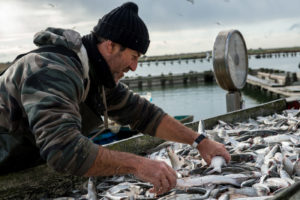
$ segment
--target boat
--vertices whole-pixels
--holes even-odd
[[[184,124],[187,123],[192,122],[194,118],[194,116],[192,115],[177,115],[173,117],[179,121]]]
[[[131,130],[129,126],[122,126],[115,123],[111,122],[109,126],[109,129],[106,130],[105,131],[103,127],[99,129],[94,130],[91,132],[90,137],[93,141],[95,143],[100,145],[104,145],[112,143],[116,141],[121,141],[125,139],[131,139],[131,137],[133,137],[137,135],[142,135],[144,134],[139,134],[139,132],[135,130]],[[174,116],[174,118],[183,124],[188,123],[193,121],[194,117],[193,115],[178,115]],[[97,135],[96,137],[94,136]]]
[[[45,164],[33,168],[0,176],[0,199],[32,199],[51,198],[63,196],[66,196],[68,191],[81,190],[83,183],[87,181],[87,177],[78,177],[65,174],[61,174],[54,171]],[[280,112],[284,110],[293,108],[298,109],[300,108],[300,98],[283,98],[285,99],[280,99],[259,105],[254,107],[231,112],[210,118],[203,119],[207,130],[210,129],[217,124],[219,120],[221,120],[228,123],[244,121],[250,118],[254,118],[258,116],[264,116]],[[148,150],[155,147],[165,141],[160,139],[138,133],[130,137],[115,141],[111,143],[103,145],[110,149],[134,153],[142,155]],[[197,131],[199,121],[185,123],[185,126]],[[286,188],[292,191],[299,196],[299,191],[300,184],[296,184],[291,188]]]

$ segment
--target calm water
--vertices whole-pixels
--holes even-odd
[[[227,91],[222,90],[217,84],[199,84],[186,87],[182,86],[178,87],[170,87],[163,89],[161,88],[149,90],[138,90],[134,91],[141,94],[145,94],[150,91],[152,94],[152,102],[162,108],[171,115],[194,115],[194,120],[203,119],[226,113],[226,95]],[[156,66],[156,62],[151,62],[148,67],[148,63],[139,64],[138,69],[134,72],[129,72],[127,76],[147,76],[148,74],[155,75],[174,73],[172,74],[181,73],[186,73],[190,71],[199,71],[212,70],[212,60],[209,61],[204,58],[202,61],[198,60],[181,61],[181,63],[174,61],[172,65],[170,61],[164,63],[160,61]],[[270,58],[257,59],[252,56],[249,60],[249,67],[253,69],[264,68],[268,68],[279,69],[292,72],[296,72],[300,71],[298,67],[300,60],[300,53],[296,53],[298,55],[285,57],[281,56],[280,58],[274,56]],[[244,100],[244,107],[247,108],[272,100],[258,94],[252,94],[248,92],[247,93],[243,91],[242,96]]]
[[[176,115],[193,115],[195,120],[203,119],[226,113],[226,94],[227,92],[222,89],[216,84],[199,84],[186,87],[167,88],[163,89],[147,90],[138,90],[134,92],[144,95],[150,91],[152,94],[152,102],[157,105],[164,109],[164,111],[168,113],[173,116]],[[263,97],[259,94],[249,94],[242,91],[242,95],[244,102],[244,107],[247,108],[252,107],[261,103],[271,100]],[[256,98],[260,96],[260,98]]]
[[[212,59],[195,59],[191,60],[181,60],[180,63],[177,61],[155,62],[139,63],[137,70],[134,72],[129,71],[126,75],[130,77],[139,76],[158,75],[172,73],[174,74],[187,73],[190,71],[195,71],[200,72],[208,70],[213,70]],[[299,70],[300,56],[300,52],[298,52],[295,57],[290,54],[284,57],[283,54],[279,57],[272,56],[272,58],[266,58],[256,59],[253,55],[249,59],[249,68],[255,69],[264,68],[270,68],[283,70],[291,72],[298,72]]]

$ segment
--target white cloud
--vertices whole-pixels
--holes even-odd
[[[190,52],[211,50],[216,36],[221,30],[234,29],[240,30],[246,41],[248,48],[264,48],[294,46],[300,46],[299,35],[300,13],[298,10],[300,6],[300,1],[296,0],[262,0],[258,1],[248,0],[232,0],[228,1],[212,0],[194,0],[194,5],[185,0],[150,0],[152,1],[132,0],[139,5],[139,14],[147,25],[149,30],[151,43],[147,55],[153,55]],[[0,22],[1,26],[0,31],[0,62],[10,61],[17,53],[21,53],[34,48],[32,41],[34,33],[44,29],[49,26],[74,29],[78,31],[83,35],[89,33],[103,15],[126,1],[122,0],[106,1],[108,0],[53,0],[0,0]]]

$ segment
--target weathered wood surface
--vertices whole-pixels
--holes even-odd
[[[84,177],[80,177],[64,174],[57,173],[45,164],[39,166],[21,171],[0,176],[0,200],[15,199],[43,199],[67,196],[74,190],[79,190],[83,192],[80,192],[85,194],[86,190],[83,186],[88,179]],[[124,151],[133,153],[138,154],[144,154],[147,150],[156,146],[163,142],[163,140],[145,135],[140,134],[130,139],[126,139],[106,146],[109,148],[115,150]]]
[[[45,164],[36,167],[13,173],[8,174],[0,177],[0,199],[35,199],[44,199],[67,195],[69,192],[75,189],[83,190],[83,185],[87,178],[82,177],[78,177],[64,174],[60,174],[54,171]]]
[[[4,176],[0,176],[0,199],[44,199],[64,196],[68,196],[71,191],[76,190],[87,191],[82,187],[87,180],[87,178],[82,177],[78,177],[64,174],[60,174],[54,171],[45,165],[42,165],[37,167],[14,173],[9,174]],[[258,116],[263,116],[279,112],[286,108],[287,104],[286,99],[281,99],[260,105],[255,107],[229,113],[211,118],[205,119],[205,125],[207,129],[211,128],[220,120],[230,123],[242,121],[246,120],[251,117],[254,118]],[[152,147],[154,147],[163,142],[163,140],[144,135],[138,135],[133,138],[114,143],[107,147],[111,149],[142,154]],[[198,126],[198,122],[194,122],[185,125],[193,130],[197,130]]]
[[[249,119],[250,118],[254,118],[258,116],[264,116],[280,112],[285,109],[286,109],[287,105],[287,103],[285,99],[280,99],[278,100],[273,101],[263,104],[261,104],[257,106],[249,108],[231,112],[225,114],[210,118],[208,118],[204,120],[206,130],[207,129],[212,129],[214,125],[216,125],[219,119],[220,120],[229,123],[241,122]],[[197,131],[198,125],[199,122],[192,122],[185,125],[196,131]]]

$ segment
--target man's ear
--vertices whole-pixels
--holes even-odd
[[[106,43],[106,48],[108,53],[111,54],[113,52],[114,44],[111,40],[107,40]]]

